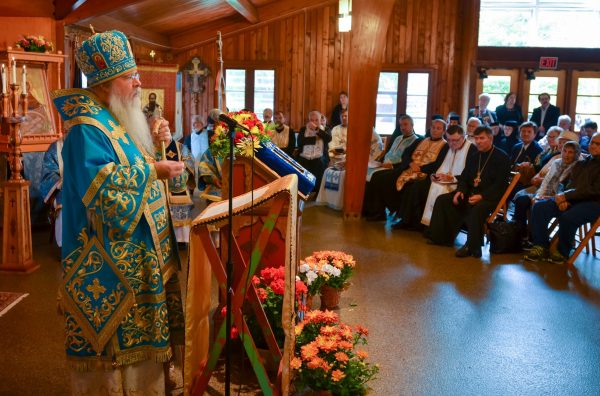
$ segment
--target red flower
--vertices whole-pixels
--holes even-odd
[[[239,334],[239,332],[237,328],[236,327],[232,327],[231,329],[230,336],[231,339],[235,339],[238,338]]]
[[[260,301],[263,302],[265,302],[268,296],[268,295],[265,289],[263,288],[258,288],[257,291],[258,296]]]
[[[274,293],[279,295],[283,295],[285,290],[285,281],[282,279],[277,279],[272,282],[269,286],[273,291]]]
[[[308,293],[308,289],[304,283],[304,282],[297,280],[295,284],[296,290],[296,296],[297,298],[303,294],[306,293]]]

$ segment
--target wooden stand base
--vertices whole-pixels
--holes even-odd
[[[4,202],[3,240],[2,261],[0,264],[0,271],[5,272],[27,274],[39,269],[39,265],[34,262],[32,252],[32,241],[30,223],[29,181],[22,180],[4,182],[2,186]]]

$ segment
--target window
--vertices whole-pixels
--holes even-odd
[[[246,71],[242,69],[226,69],[225,82],[225,88],[227,101],[226,105],[230,111],[238,111],[246,107],[245,100],[246,76]]]
[[[396,126],[397,106],[398,73],[381,72],[380,74],[377,98],[377,103],[375,129],[379,134],[392,134]]]
[[[483,81],[483,92],[490,94],[490,102],[488,105],[488,109],[494,110],[498,106],[504,104],[504,99],[506,95],[511,91],[511,75],[491,75]]]
[[[244,108],[259,114],[260,119],[264,108],[269,108],[273,109],[275,101],[275,70],[271,69],[226,69],[225,76],[226,85],[225,87],[227,99],[226,105],[230,111],[238,111]]]
[[[600,2],[596,0],[480,0],[479,46],[533,47],[599,48],[600,46],[595,28],[600,25]]]
[[[577,98],[576,98],[574,130],[578,132],[583,124],[588,121],[594,121],[600,124],[600,78],[579,78],[577,88]]]
[[[408,114],[413,118],[415,131],[420,134],[424,134],[427,126],[427,117],[429,110],[429,106],[430,72],[381,72],[379,80],[377,99],[377,108],[376,113],[375,128],[378,133],[384,135],[392,134],[397,124],[397,118],[399,114]]]
[[[557,101],[559,78],[557,77],[536,77],[536,79],[530,81],[529,103],[528,110],[528,115],[527,120],[531,117],[534,108],[539,107],[539,101],[538,96],[542,93],[546,93],[550,94],[550,104],[557,106]]]

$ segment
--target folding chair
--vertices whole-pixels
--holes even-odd
[[[600,226],[600,217],[598,217],[594,223],[587,223],[581,226],[578,231],[580,240],[577,242],[577,246],[573,254],[569,257],[565,263],[570,267],[573,267],[575,261],[584,248],[586,248],[586,251],[589,255],[590,249],[594,257],[596,257],[596,253],[597,251],[595,241],[596,234]],[[556,232],[552,239],[551,244],[551,248],[555,248],[558,242],[558,235]]]
[[[520,173],[516,172],[511,172],[511,180],[508,186],[499,202],[495,209],[488,218],[485,229],[485,233],[488,234],[488,229],[487,225],[495,221],[498,216],[502,216],[501,217],[503,221],[507,221],[508,205],[508,199],[512,192],[516,186],[520,178]]]

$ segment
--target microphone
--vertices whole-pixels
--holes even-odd
[[[248,132],[250,132],[250,130],[245,126],[240,124],[234,119],[230,117],[224,113],[220,111],[219,110],[218,119],[219,120],[227,124],[230,130],[233,129],[238,128]]]

